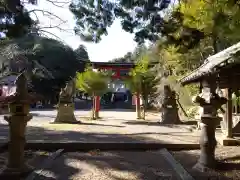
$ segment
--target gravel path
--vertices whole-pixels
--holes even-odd
[[[162,180],[166,179],[177,180],[175,173],[172,169],[160,154],[149,152],[98,152],[80,153],[74,152],[76,153],[67,153],[62,156],[56,160],[53,165],[50,169],[46,169],[46,174],[37,180],[49,179],[66,180],[132,180]]]

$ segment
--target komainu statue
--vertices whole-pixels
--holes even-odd
[[[76,120],[74,113],[74,98],[76,85],[75,78],[74,78],[68,82],[65,87],[66,88],[62,88],[60,93],[59,96],[58,111],[57,116],[54,122],[55,123],[76,123],[80,122]]]
[[[169,85],[165,85],[164,88],[164,94],[162,106],[162,118],[160,122],[160,123],[165,124],[180,124],[181,122],[178,113],[178,107],[176,99],[176,92],[172,90],[171,89]]]

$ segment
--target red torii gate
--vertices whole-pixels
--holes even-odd
[[[112,79],[120,79],[127,78],[129,76],[128,73],[130,70],[131,69],[135,67],[137,65],[134,63],[126,63],[108,62],[91,62],[91,64],[94,69],[111,70],[113,72]],[[98,113],[100,109],[100,97],[98,96],[95,97],[94,105],[97,112]],[[137,94],[136,97],[136,107],[139,107],[140,105],[140,94]],[[124,74],[121,72],[125,72]]]

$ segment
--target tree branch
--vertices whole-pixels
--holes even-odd
[[[49,34],[53,36],[58,39],[58,40],[62,42],[62,39],[56,35],[50,32],[46,31],[42,29],[37,30],[40,32],[42,32],[42,35],[46,35],[44,36],[48,37],[45,33]]]
[[[34,9],[32,10],[31,10],[27,13],[33,13],[35,15],[38,22],[38,23],[40,22],[38,17],[37,12],[41,12],[43,15],[47,15],[47,17],[49,17],[51,19],[55,18],[59,20],[60,22],[60,23],[53,25],[51,25],[51,22],[49,26],[42,26],[40,25],[36,26],[36,30],[47,37],[46,33],[56,38],[61,41],[63,40],[59,37],[55,35],[55,34],[45,30],[43,29],[51,29],[56,28],[61,31],[64,32],[66,32],[70,34],[73,34],[73,29],[66,29],[59,27],[68,21],[66,20],[64,20],[58,16],[48,11],[39,9]]]
[[[70,4],[72,2],[70,1],[65,1],[51,0],[46,0],[46,1],[51,3],[55,6],[62,8],[66,5]],[[60,6],[60,4],[61,4],[61,5]]]
[[[64,20],[58,16],[48,11],[43,10],[39,9],[35,9],[28,11],[29,15],[31,13],[41,12],[43,15],[43,16],[47,15],[50,19],[52,19],[51,16],[59,20],[64,23],[68,22],[66,21],[68,20]]]
[[[61,24],[46,26],[39,26],[38,28],[39,30],[44,29],[51,29],[56,28],[61,31],[64,32],[66,32],[72,34],[74,33],[69,31],[72,31],[74,29],[66,29],[59,27],[64,23],[59,23]]]

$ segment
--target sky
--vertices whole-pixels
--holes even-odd
[[[108,35],[103,37],[101,42],[97,44],[93,43],[87,43],[82,41],[79,37],[75,35],[73,30],[75,25],[74,15],[68,10],[68,5],[64,6],[64,8],[59,7],[55,6],[51,3],[45,0],[38,0],[38,5],[36,6],[28,4],[24,6],[30,11],[34,9],[44,10],[50,12],[55,15],[59,17],[66,22],[64,24],[58,19],[48,15],[43,15],[43,13],[39,11],[38,13],[36,10],[36,15],[32,13],[30,14],[33,19],[36,19],[37,14],[37,16],[40,22],[40,26],[44,27],[55,26],[61,23],[60,27],[63,31],[57,28],[49,28],[43,29],[57,36],[67,44],[75,49],[81,44],[85,45],[86,47],[91,61],[95,61],[102,62],[108,61],[112,59],[124,56],[127,52],[135,50],[136,44],[133,39],[134,35],[126,32],[121,29],[121,25],[119,20],[115,21],[108,31]],[[44,33],[50,37],[57,38],[52,35]]]

